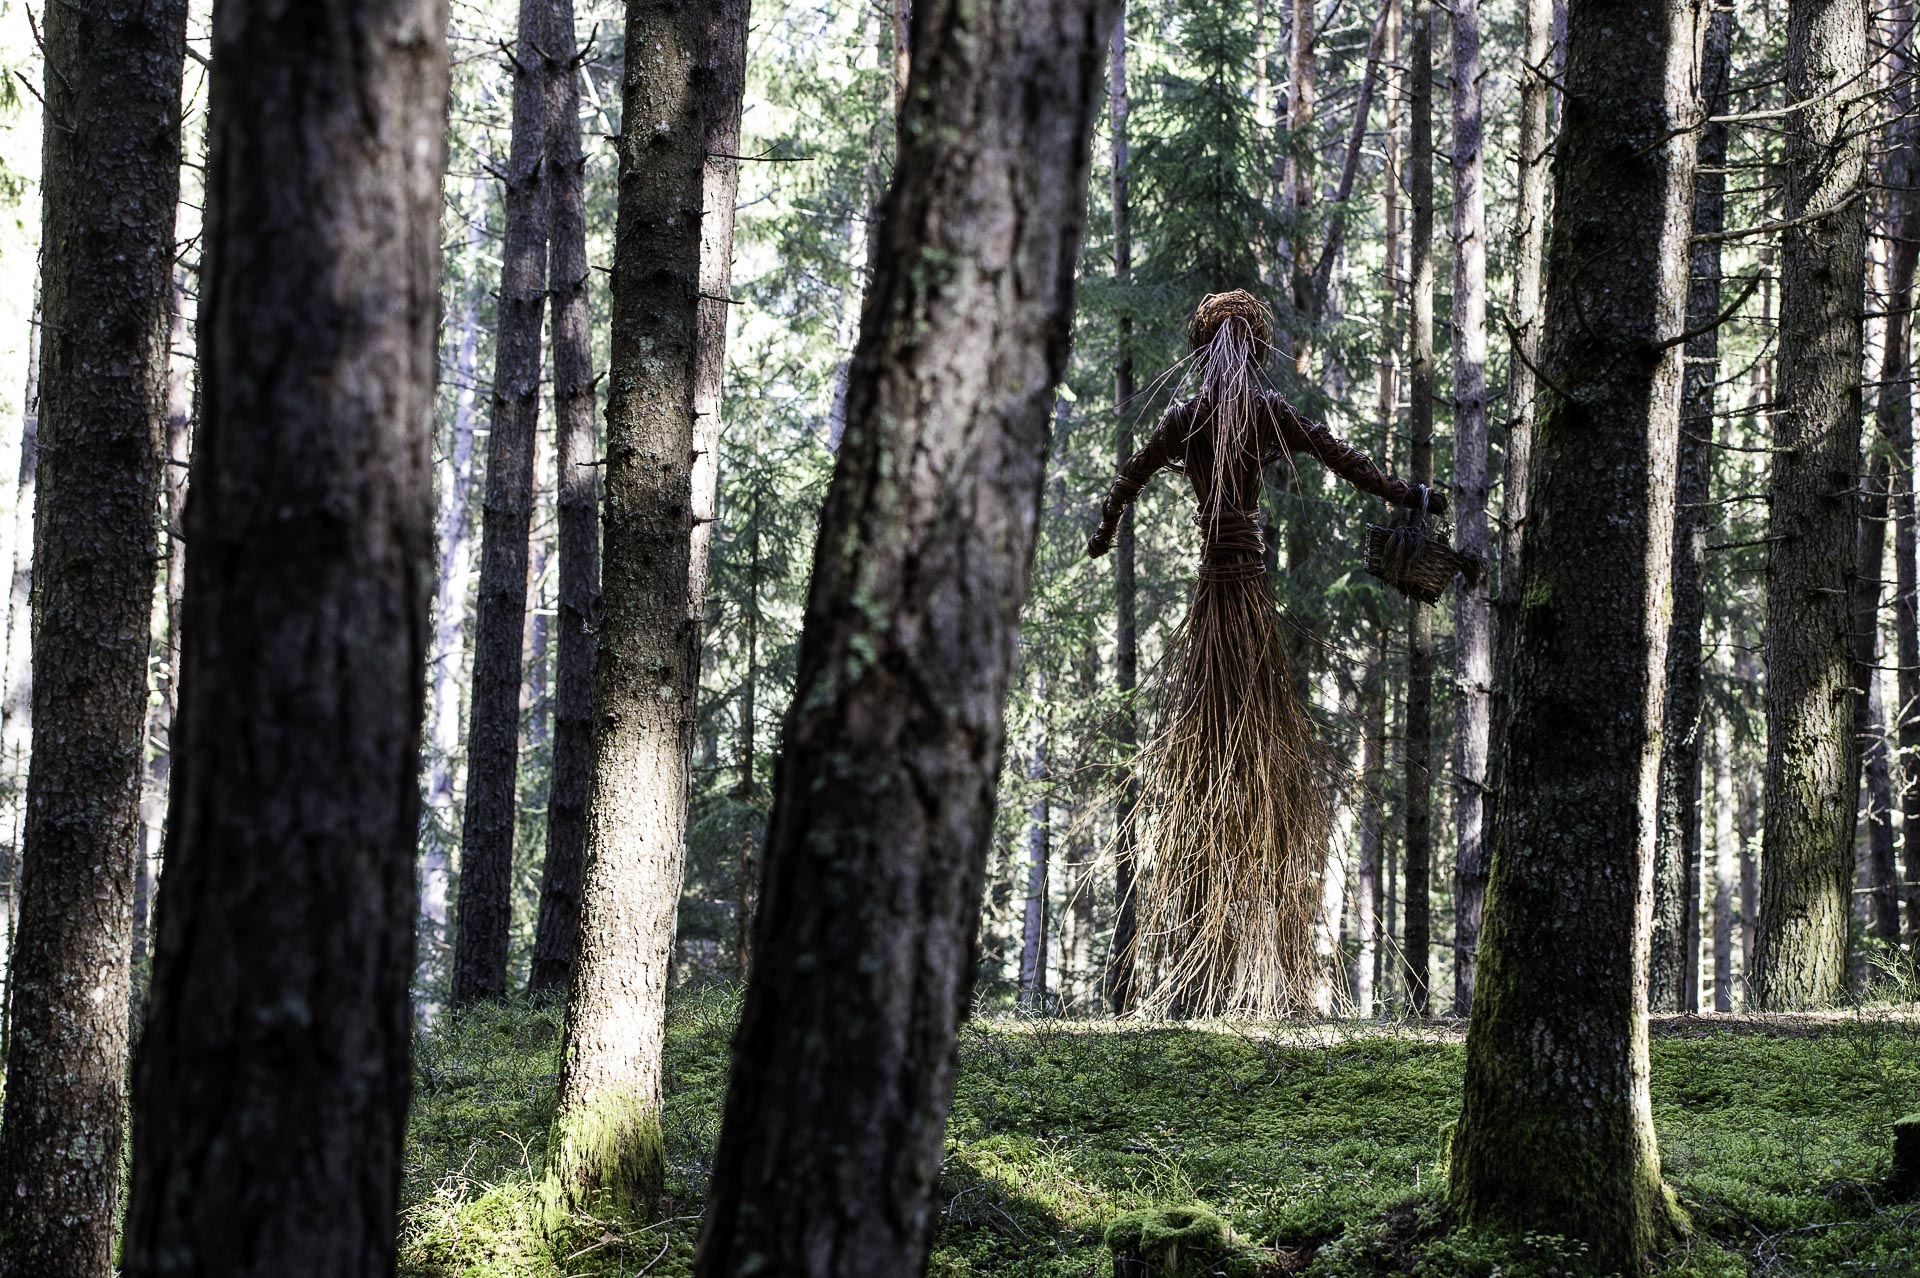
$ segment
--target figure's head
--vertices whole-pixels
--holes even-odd
[[[1221,328],[1235,319],[1244,323],[1257,357],[1271,346],[1273,338],[1273,314],[1272,309],[1246,290],[1236,289],[1229,292],[1210,294],[1203,298],[1189,322],[1188,333],[1190,348],[1196,351],[1211,345]]]

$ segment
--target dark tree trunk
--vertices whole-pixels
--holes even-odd
[[[505,217],[476,611],[467,762],[451,996],[455,1006],[505,996],[507,984],[530,531],[541,386],[541,337],[547,290],[549,175],[546,163],[550,66],[540,51],[552,45],[551,0],[520,0],[517,39],[508,56],[514,69],[511,139],[502,195]]]
[[[1031,1012],[1045,1009],[1047,990],[1046,964],[1050,835],[1048,792],[1047,725],[1043,716],[1038,726],[1038,734],[1027,775],[1036,792],[1029,805],[1027,832],[1028,872],[1023,921],[1018,994],[1019,1006]],[[1040,702],[1045,704],[1045,680],[1041,681]]]
[[[1916,553],[1913,468],[1914,459],[1911,343],[1916,263],[1920,261],[1920,199],[1911,188],[1920,176],[1915,153],[1920,127],[1912,114],[1913,10],[1904,4],[1898,9],[1890,72],[1894,84],[1893,103],[1896,123],[1890,133],[1886,172],[1889,199],[1888,224],[1893,228],[1884,355],[1875,417],[1883,448],[1892,452],[1890,505],[1894,528],[1897,739],[1907,927],[1910,937],[1920,938],[1920,626],[1916,620]]]
[[[549,87],[546,155],[549,222],[558,517],[559,595],[552,754],[547,843],[528,990],[538,994],[564,995],[571,975],[580,917],[580,891],[592,773],[594,660],[593,611],[598,592],[599,471],[591,344],[589,286],[578,61],[572,0],[547,0]]]
[[[1496,823],[1478,987],[1469,1031],[1464,1101],[1451,1156],[1451,1202],[1468,1223],[1556,1234],[1583,1244],[1594,1272],[1637,1272],[1648,1253],[1671,1236],[1647,1088],[1646,973],[1665,653],[1663,611],[1670,582],[1678,414],[1696,142],[1694,6],[1684,0],[1581,0],[1570,7],[1566,111],[1556,171],[1539,417],[1505,783]]]
[[[745,50],[746,4],[740,0],[709,6],[678,0],[632,0],[628,7],[626,92],[620,149],[621,195],[615,248],[603,580],[595,702],[597,724],[578,948],[568,1002],[565,1070],[551,1166],[564,1202],[580,1207],[649,1209],[663,1186],[664,1166],[659,1121],[665,998],[681,879],[698,660],[699,609],[689,610],[690,582],[705,583],[705,566],[694,562],[694,510],[712,470],[697,441],[714,438],[698,415],[718,386],[710,383],[713,333],[700,293],[710,266],[699,208],[714,208],[708,156],[717,115],[737,106]]]
[[[1797,106],[1789,117],[1778,388],[1769,489],[1772,543],[1767,575],[1767,790],[1754,992],[1760,1007],[1777,1010],[1829,1005],[1845,997],[1857,747],[1853,722],[1854,653],[1851,641],[1860,446],[1864,225],[1862,190],[1866,134],[1850,89],[1866,69],[1865,6],[1857,0],[1789,0],[1787,94]]]
[[[137,6],[78,0],[45,10],[41,358],[32,620],[32,751],[21,847],[18,930],[13,944],[4,1115],[0,1120],[0,1274],[23,1278],[99,1277],[112,1271],[122,1142],[134,891],[161,465],[180,140],[179,106],[185,50],[186,0],[160,0]]]
[[[1480,85],[1480,22],[1478,0],[1454,0],[1451,10],[1454,273],[1452,319],[1454,398],[1453,512],[1459,549],[1485,558],[1489,550],[1486,358],[1486,221]],[[1454,1016],[1465,1016],[1471,1006],[1486,877],[1486,836],[1491,806],[1488,754],[1491,725],[1491,617],[1487,575],[1482,574],[1472,586],[1463,583],[1455,600],[1456,768],[1455,955]]]
[[[1698,982],[1687,979],[1690,969],[1697,974],[1698,947],[1687,948],[1699,913],[1704,675],[1702,644],[1706,599],[1705,576],[1718,362],[1718,329],[1714,323],[1721,309],[1721,235],[1725,220],[1725,177],[1728,125],[1710,120],[1726,114],[1732,28],[1732,12],[1715,8],[1709,22],[1702,55],[1701,96],[1707,122],[1700,127],[1693,222],[1693,242],[1687,303],[1687,330],[1697,334],[1685,344],[1672,559],[1672,614],[1667,657],[1667,689],[1663,718],[1649,982],[1650,1006],[1665,1011],[1698,1011]]]
[[[1411,105],[1408,183],[1411,209],[1410,388],[1411,483],[1432,484],[1432,449],[1434,281],[1433,243],[1432,0],[1411,0],[1409,30],[1409,93]],[[1417,1015],[1427,1015],[1430,997],[1431,745],[1431,708],[1433,655],[1432,608],[1417,601],[1409,601],[1405,742],[1405,957],[1408,1006]]]
[[[1503,466],[1498,595],[1494,607],[1494,645],[1488,755],[1490,786],[1496,808],[1499,801],[1511,679],[1518,628],[1524,544],[1529,521],[1527,500],[1539,383],[1535,374],[1541,346],[1542,263],[1545,251],[1550,160],[1549,100],[1551,95],[1549,59],[1553,44],[1554,0],[1525,0],[1513,241],[1510,346],[1507,389],[1507,435]]]
[[[1115,744],[1124,759],[1117,814],[1115,887],[1116,917],[1108,971],[1108,1003],[1117,1016],[1131,1009],[1133,993],[1133,954],[1137,933],[1135,812],[1141,788],[1131,765],[1138,739],[1136,693],[1138,680],[1137,545],[1132,508],[1122,514],[1115,538],[1114,564],[1117,611],[1115,667],[1120,703],[1114,723]],[[1109,70],[1112,182],[1111,197],[1114,228],[1113,273],[1122,296],[1114,370],[1116,465],[1123,465],[1133,452],[1135,377],[1132,347],[1133,319],[1126,303],[1131,277],[1126,6],[1123,0],[1112,38]]]
[[[131,1188],[123,1255],[129,1278],[192,1273],[274,1278],[371,1278],[392,1273],[408,1094],[419,752],[434,545],[431,449],[448,68],[443,7],[432,0],[313,0],[299,7],[220,6],[214,22],[205,262],[200,319],[203,407],[194,460],[182,678],[166,873],[161,883],[151,1005],[136,1081]]]
[[[1117,4],[1084,0],[922,0],[915,8],[907,145],[884,209],[875,275],[849,378],[847,429],[823,517],[770,830],[754,972],[743,1012],[696,1271],[706,1278],[751,1274],[888,1278],[924,1270],[960,1019],[971,991],[981,893],[1003,747],[1004,700],[1037,523],[1050,412],[1066,357],[1092,130]]]

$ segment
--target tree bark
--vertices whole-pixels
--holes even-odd
[[[925,1269],[959,1021],[970,997],[982,887],[1004,742],[1003,707],[1039,511],[1048,422],[1067,352],[1093,124],[1117,5],[1106,0],[922,0],[915,8],[907,144],[886,203],[874,281],[850,375],[846,435],[825,507],[772,816],[754,973],[743,1011],[696,1273],[892,1278]]]
[[[0,852],[0,880],[6,893],[0,903],[0,966],[0,1057],[7,1051],[9,1029],[4,1011],[10,1004],[10,959],[19,901],[20,841],[28,760],[26,747],[31,718],[31,592],[33,523],[37,472],[42,312],[39,284],[36,280],[29,340],[27,377],[23,395],[22,432],[8,582],[4,698],[0,698],[0,776],[5,776],[7,839]]]
[[[424,839],[419,873],[420,911],[416,988],[445,991],[440,982],[448,974],[449,900],[452,877],[450,850],[456,825],[455,758],[461,737],[460,706],[467,616],[466,591],[471,553],[468,519],[472,488],[480,326],[478,286],[468,287],[452,337],[454,388],[450,443],[437,471],[437,571],[429,686],[430,764],[426,792],[431,833]],[[485,246],[486,209],[492,185],[483,170],[475,175],[466,222],[466,246],[469,259],[481,259]]]
[[[1650,1006],[1661,1011],[1698,1011],[1698,981],[1687,979],[1690,968],[1697,974],[1698,946],[1689,947],[1689,936],[1697,927],[1701,857],[1702,713],[1704,694],[1702,642],[1706,600],[1705,577],[1717,381],[1719,377],[1717,320],[1722,304],[1720,234],[1724,228],[1728,125],[1711,120],[1727,114],[1732,12],[1716,7],[1709,18],[1701,62],[1700,92],[1706,121],[1699,130],[1687,322],[1692,338],[1685,344],[1672,561],[1672,614],[1667,657],[1667,690],[1663,718],[1649,982]]]
[[[1694,6],[1685,0],[1585,0],[1570,7],[1566,112],[1556,172],[1540,404],[1504,793],[1498,812],[1461,1113],[1451,1155],[1450,1200],[1468,1224],[1556,1234],[1583,1244],[1595,1272],[1633,1272],[1672,1233],[1649,1106],[1646,976],[1675,476],[1697,114]]]
[[[563,996],[571,978],[580,916],[580,892],[593,764],[594,614],[599,586],[599,479],[589,295],[591,271],[586,249],[585,170],[579,113],[579,65],[572,0],[547,0],[549,88],[546,146],[555,415],[559,578],[558,632],[554,682],[554,725],[546,850],[528,991]]]
[[[21,843],[18,929],[13,942],[4,1112],[0,1127],[0,1274],[98,1278],[112,1271],[122,1141],[134,879],[148,686],[149,634],[158,553],[155,532],[164,426],[186,16],[184,0],[129,6],[78,0],[45,11],[41,359],[32,623],[32,751]]]
[[[1411,438],[1410,481],[1422,485],[1432,483],[1433,331],[1434,316],[1432,77],[1432,0],[1411,0],[1409,25],[1410,123],[1408,186],[1411,207],[1410,388],[1409,429]],[[1406,797],[1404,943],[1408,1005],[1415,1015],[1427,1015],[1430,997],[1431,734],[1433,644],[1431,607],[1416,600],[1408,601],[1408,658],[1404,757]]]
[[[434,545],[431,450],[448,67],[443,6],[431,0],[319,0],[299,7],[220,6],[213,27],[205,265],[200,320],[204,407],[194,458],[182,681],[166,872],[161,885],[151,1007],[137,1071],[130,1200],[123,1251],[128,1278],[183,1274],[349,1278],[392,1273],[408,1097],[419,752]]]
[[[1525,0],[1513,237],[1507,397],[1507,437],[1503,464],[1498,596],[1494,606],[1494,645],[1488,740],[1488,782],[1496,809],[1501,791],[1510,686],[1521,603],[1520,586],[1526,533],[1529,525],[1528,490],[1539,385],[1535,372],[1541,353],[1542,266],[1545,250],[1552,136],[1548,109],[1552,92],[1549,62],[1554,45],[1554,0]]]
[[[593,1210],[649,1209],[663,1186],[664,1166],[659,1123],[665,998],[681,886],[702,600],[689,600],[692,583],[705,587],[704,532],[694,524],[699,501],[711,502],[711,455],[717,425],[702,425],[702,405],[718,410],[716,331],[702,293],[712,271],[711,240],[695,210],[718,208],[710,176],[716,116],[737,100],[747,25],[745,0],[709,6],[678,0],[632,0],[628,7],[626,94],[620,147],[621,193],[615,252],[602,603],[594,703],[597,723],[579,935],[567,1013],[565,1070],[550,1166],[564,1203]]]
[[[1780,336],[1780,385],[1771,417],[1773,453],[1769,489],[1772,543],[1767,575],[1767,794],[1754,991],[1759,1006],[1773,1011],[1829,1005],[1845,997],[1857,748],[1853,733],[1854,650],[1851,643],[1860,440],[1864,230],[1863,178],[1866,45],[1865,6],[1857,0],[1789,0],[1787,94],[1796,105],[1789,116]]]
[[[1713,1007],[1716,1012],[1732,1011],[1735,986],[1732,961],[1735,881],[1738,874],[1738,852],[1735,828],[1733,769],[1731,732],[1723,714],[1716,718],[1714,738],[1714,855],[1713,944],[1714,964]]]
[[[1451,10],[1454,274],[1452,307],[1454,400],[1453,511],[1458,549],[1485,558],[1489,550],[1487,405],[1486,228],[1480,80],[1480,22],[1478,0],[1455,0]],[[1484,573],[1471,585],[1463,583],[1455,601],[1456,770],[1455,953],[1454,1016],[1465,1016],[1471,1008],[1475,980],[1475,961],[1486,880],[1486,835],[1491,806],[1489,762],[1492,668],[1489,582]]]
[[[1353,967],[1352,995],[1357,1015],[1364,1018],[1374,1015],[1378,962],[1382,950],[1380,926],[1380,879],[1383,847],[1385,766],[1386,704],[1384,684],[1386,633],[1384,626],[1379,629],[1362,688],[1363,740],[1361,779],[1362,784],[1355,920],[1358,948]]]
[[[742,831],[736,873],[736,924],[734,950],[735,977],[743,982],[749,975],[751,953],[751,923],[754,904],[759,817],[757,775],[757,693],[760,676],[759,653],[762,499],[758,490],[752,496],[748,516],[748,596],[743,618],[745,637],[745,674],[741,684],[739,715],[739,779],[735,795],[747,814],[748,827]]]
[[[1125,1015],[1132,1005],[1132,957],[1137,933],[1135,812],[1141,787],[1132,765],[1138,738],[1136,695],[1138,683],[1137,549],[1133,509],[1122,514],[1116,533],[1113,555],[1117,614],[1115,661],[1119,705],[1114,722],[1115,745],[1124,762],[1116,814],[1115,925],[1108,971],[1108,1001],[1114,1015]],[[1116,467],[1132,456],[1135,384],[1132,316],[1127,304],[1131,281],[1126,2],[1122,0],[1112,39],[1109,72],[1109,106],[1111,138],[1111,200],[1114,232],[1113,275],[1122,299],[1114,366]]]
[[[1041,1011],[1045,1008],[1047,992],[1046,953],[1050,835],[1048,800],[1047,724],[1042,716],[1027,776],[1037,790],[1029,806],[1027,834],[1028,874],[1024,910],[1018,998],[1020,1007],[1028,1011]],[[1045,703],[1045,681],[1041,681],[1041,704]]]
[[[541,338],[547,291],[549,176],[546,161],[550,67],[539,51],[552,45],[550,0],[520,0],[516,41],[508,56],[514,72],[512,127],[501,198],[505,214],[477,600],[452,994],[455,1006],[504,997],[507,987],[529,551],[541,385]]]

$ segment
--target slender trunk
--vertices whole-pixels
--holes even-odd
[[[1734,818],[1734,789],[1731,733],[1725,715],[1716,716],[1714,742],[1714,863],[1713,942],[1714,966],[1713,1007],[1716,1012],[1731,1012],[1734,987],[1732,958],[1733,948],[1734,893],[1738,869],[1738,852]]]
[[[1314,185],[1309,162],[1313,150],[1308,143],[1315,106],[1314,48],[1316,41],[1315,0],[1289,0],[1289,52],[1288,133],[1282,181],[1283,198],[1291,255],[1284,265],[1290,276],[1290,295],[1295,313],[1311,323],[1315,313],[1313,303],[1313,262],[1306,228],[1313,204]],[[1311,329],[1304,329],[1295,336],[1292,355],[1296,376],[1309,375],[1311,347]]]
[[[41,361],[32,595],[32,764],[26,788],[0,1148],[0,1274],[97,1278],[113,1268],[129,1021],[130,964],[150,634],[158,549],[154,517],[160,494],[186,19],[185,0],[129,6],[79,0],[45,10]]]
[[[1432,0],[1410,0],[1409,32],[1410,122],[1408,187],[1411,209],[1410,388],[1411,483],[1426,485],[1432,483],[1433,332],[1434,314],[1432,76]],[[1433,655],[1432,608],[1418,601],[1408,601],[1408,654],[1405,745],[1405,954],[1408,1004],[1415,1015],[1428,1014],[1430,989],[1431,745],[1431,707]]]
[[[1593,1271],[1635,1273],[1676,1226],[1663,1192],[1650,1100],[1645,986],[1665,658],[1664,610],[1670,583],[1677,436],[1696,144],[1695,7],[1684,0],[1590,0],[1570,6],[1566,120],[1558,159],[1542,354],[1543,390],[1520,618],[1504,798],[1499,804],[1461,1113],[1453,1142],[1449,1198],[1467,1224],[1560,1235],[1580,1245]]]
[[[765,1272],[807,1278],[894,1278],[926,1267],[959,1019],[969,1000],[1003,738],[1003,708],[1036,528],[1049,417],[1066,356],[1089,165],[1089,141],[1117,5],[1109,0],[921,0],[915,13],[913,84],[902,155],[880,225],[875,275],[848,381],[847,429],[823,515],[770,829],[754,971],[742,1013],[709,1204],[694,1267],[703,1278]]]
[[[1920,627],[1916,611],[1916,573],[1920,567],[1915,532],[1912,330],[1916,265],[1920,258],[1920,199],[1912,189],[1920,174],[1915,145],[1920,142],[1920,122],[1913,117],[1913,13],[1910,5],[1898,7],[1889,74],[1893,84],[1893,110],[1897,121],[1890,134],[1885,179],[1889,194],[1888,220],[1893,232],[1884,349],[1875,419],[1882,449],[1891,450],[1890,501],[1894,526],[1897,741],[1907,926],[1909,940],[1920,940]]]
[[[417,985],[422,989],[437,988],[446,971],[452,868],[450,850],[458,820],[455,797],[455,758],[461,738],[460,702],[467,615],[466,595],[472,543],[468,527],[473,471],[480,325],[478,288],[469,288],[455,328],[453,366],[455,386],[450,441],[437,475],[438,507],[436,538],[437,570],[430,677],[430,765],[426,791],[430,826],[421,855],[419,875],[420,917]],[[485,248],[486,209],[492,185],[481,172],[473,180],[466,246],[469,259],[480,259]]]
[[[650,1207],[663,1187],[664,1165],[659,1122],[665,996],[682,871],[702,600],[689,597],[694,582],[704,591],[706,528],[693,522],[702,501],[711,512],[719,359],[712,304],[700,298],[712,268],[711,236],[689,209],[714,207],[710,174],[735,162],[710,163],[715,134],[714,116],[736,103],[745,50],[745,0],[707,7],[678,0],[632,0],[628,7],[626,99],[621,141],[621,197],[615,247],[602,610],[596,671],[596,739],[576,962],[568,999],[565,1068],[551,1165],[564,1201],[578,1207]]]
[[[1481,33],[1478,0],[1455,0],[1451,10],[1454,271],[1452,304],[1454,403],[1453,509],[1459,550],[1485,558],[1489,550],[1487,400],[1486,224],[1480,81]],[[1465,1016],[1471,1008],[1475,981],[1475,962],[1487,872],[1485,843],[1491,807],[1489,757],[1492,669],[1489,581],[1484,573],[1472,585],[1463,584],[1455,602],[1456,771],[1455,946],[1454,1016]]]
[[[1132,766],[1138,735],[1136,703],[1138,648],[1136,561],[1137,547],[1133,510],[1126,510],[1117,528],[1113,553],[1117,615],[1115,662],[1119,706],[1114,721],[1115,746],[1124,760],[1116,817],[1115,925],[1108,971],[1108,1003],[1117,1016],[1131,1010],[1133,955],[1137,934],[1135,813],[1141,787]],[[1127,301],[1131,282],[1126,5],[1123,0],[1112,38],[1109,66],[1114,280],[1122,296],[1114,368],[1116,467],[1132,456],[1135,383],[1132,343],[1133,320]]]
[[[9,1028],[6,1012],[11,985],[10,961],[19,901],[19,838],[24,806],[27,765],[27,740],[31,719],[31,626],[30,603],[33,550],[33,521],[37,470],[42,316],[39,288],[37,281],[28,347],[28,369],[23,399],[21,443],[8,580],[10,593],[7,610],[4,697],[0,699],[0,777],[4,777],[7,837],[0,849],[0,953],[0,1057],[7,1051]]]
[[[1667,689],[1663,720],[1649,980],[1650,1006],[1660,1010],[1697,1011],[1698,982],[1688,980],[1689,969],[1697,971],[1698,947],[1688,940],[1698,927],[1704,673],[1702,647],[1716,388],[1719,378],[1717,317],[1721,309],[1721,248],[1717,237],[1724,228],[1728,125],[1710,120],[1726,114],[1733,14],[1716,7],[1709,21],[1701,62],[1701,98],[1708,121],[1699,129],[1687,324],[1694,336],[1685,344],[1672,561],[1672,613],[1666,671]]]
[[[546,158],[549,214],[559,574],[553,739],[546,850],[529,983],[531,993],[563,995],[572,972],[580,915],[580,891],[592,775],[594,658],[593,618],[599,585],[598,541],[599,479],[589,295],[591,271],[586,250],[585,169],[581,135],[578,62],[572,0],[546,0],[553,7],[546,24],[551,34]]]
[[[1864,755],[1862,816],[1866,825],[1867,853],[1868,921],[1874,936],[1897,943],[1899,936],[1899,898],[1895,838],[1892,820],[1892,789],[1882,687],[1877,669],[1866,671],[1869,682],[1864,728],[1861,736]]]
[[[152,999],[137,1076],[124,1271],[132,1278],[191,1273],[269,1278],[374,1278],[393,1272],[408,1097],[419,757],[433,552],[432,446],[448,66],[443,7],[428,0],[316,0],[300,7],[223,6],[215,17],[201,341],[203,387],[188,534],[195,565],[185,600],[183,667],[167,863],[159,902]]]
[[[162,460],[160,513],[165,534],[165,629],[152,660],[154,689],[148,709],[144,748],[148,756],[141,800],[140,840],[135,863],[130,1026],[136,1032],[144,1017],[150,944],[149,927],[154,871],[164,833],[167,789],[172,757],[172,726],[177,715],[180,643],[185,575],[185,512],[195,399],[187,293],[177,277],[172,291],[166,434]]]
[[[1776,1010],[1830,1005],[1845,997],[1857,749],[1853,733],[1854,650],[1851,643],[1860,433],[1864,242],[1862,90],[1866,61],[1865,9],[1857,0],[1788,0],[1787,94],[1796,105],[1789,117],[1780,337],[1780,383],[1772,419],[1771,548],[1767,576],[1767,799],[1754,991],[1759,1006]]]
[[[1380,627],[1369,659],[1362,694],[1363,733],[1361,780],[1362,785],[1355,917],[1358,951],[1353,966],[1352,994],[1357,1015],[1364,1018],[1374,1015],[1378,956],[1381,948],[1380,921],[1380,877],[1383,846],[1386,712],[1384,685],[1386,630]]]
[[[746,813],[746,824],[741,834],[735,882],[736,916],[734,962],[735,978],[744,981],[749,975],[755,879],[756,828],[760,823],[758,810],[756,704],[759,675],[759,644],[761,553],[761,496],[757,490],[751,500],[748,516],[749,563],[748,568],[748,593],[743,621],[746,651],[739,712],[739,778],[736,795]]]
[[[1390,28],[1397,39],[1400,0],[1383,0],[1371,32],[1353,119],[1338,178],[1330,199],[1321,251],[1312,275],[1311,313],[1316,319],[1325,313],[1335,270],[1344,246],[1347,226],[1346,203],[1351,197],[1357,177],[1370,109],[1380,77],[1381,63]],[[1390,120],[1397,119],[1397,104],[1388,106]],[[1394,127],[1390,121],[1387,133],[1390,137]],[[1388,181],[1389,190],[1398,176]]]
[[[549,0],[520,0],[517,39],[509,57],[514,70],[512,129],[502,194],[505,215],[474,646],[452,995],[454,1005],[505,996],[507,984],[530,528],[541,386],[541,335],[547,288],[548,180],[546,165],[548,67],[538,51],[551,43]]]
[[[1553,0],[1525,0],[1515,204],[1512,251],[1506,439],[1503,467],[1498,596],[1494,608],[1494,643],[1488,740],[1488,781],[1496,807],[1499,800],[1511,682],[1521,603],[1520,587],[1528,519],[1528,498],[1538,389],[1537,368],[1541,343],[1542,264],[1545,251],[1550,164],[1549,100],[1552,92]]]
[[[1043,715],[1038,726],[1038,733],[1026,776],[1036,792],[1029,806],[1027,834],[1028,872],[1024,912],[1018,998],[1020,1007],[1029,1011],[1043,1011],[1047,998],[1046,949],[1050,839],[1048,800],[1047,724]],[[1045,679],[1041,680],[1040,703],[1045,705]]]

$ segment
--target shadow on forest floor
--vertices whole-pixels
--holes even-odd
[[[1102,1278],[1111,1273],[1101,1234],[1123,1211],[1201,1203],[1222,1215],[1244,1239],[1275,1248],[1285,1271],[1330,1278],[1401,1274],[1422,1278],[1543,1278],[1579,1264],[1557,1238],[1502,1240],[1444,1231],[1439,1199],[1439,1131],[1457,1112],[1464,1026],[1457,1022],[1117,1025],[978,1016],[963,1029],[961,1065],[940,1190],[937,1277]],[[1664,1276],[1920,1275],[1920,1207],[1885,1201],[1891,1122],[1920,1107],[1920,1008],[1808,1016],[1656,1017],[1652,1043],[1655,1116],[1666,1175],[1695,1219],[1696,1235],[1657,1271]],[[534,1186],[558,1076],[558,1007],[515,1005],[451,1017],[419,1042],[408,1167],[402,1273],[440,1278],[687,1275],[717,1129],[735,1001],[731,992],[710,988],[677,996],[668,1027],[670,1203],[662,1219],[642,1229],[586,1220],[559,1240],[540,1235]]]

